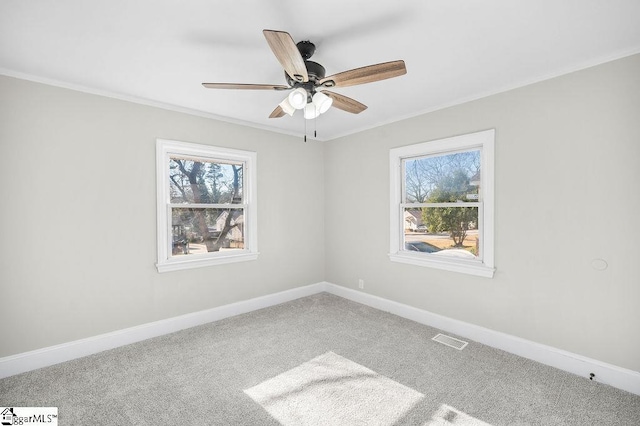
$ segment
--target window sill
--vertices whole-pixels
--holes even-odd
[[[407,253],[391,253],[389,256],[391,261],[419,266],[445,270],[454,272],[458,272],[488,278],[493,278],[495,269],[486,265],[479,261],[473,261],[440,259],[435,259],[426,254],[420,254],[416,255]]]
[[[173,259],[157,263],[156,266],[159,273],[188,269],[225,264],[255,260],[258,258],[259,253],[255,252],[246,252],[248,253],[233,254],[218,256],[212,256],[184,259]]]

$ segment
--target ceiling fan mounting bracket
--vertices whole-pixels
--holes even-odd
[[[296,45],[302,57],[305,61],[312,57],[314,53],[316,48],[314,44],[312,42],[308,41],[301,41],[296,44]]]

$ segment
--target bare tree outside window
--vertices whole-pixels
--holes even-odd
[[[173,255],[189,254],[200,251],[213,252],[219,251],[223,248],[243,248],[244,238],[243,222],[244,216],[243,193],[243,165],[220,162],[172,157],[169,164],[170,200],[172,206],[172,227],[174,231]]]
[[[475,203],[479,201],[480,177],[480,150],[469,151],[404,159],[404,203],[412,206],[403,208],[406,220],[405,233],[405,249],[433,253],[441,251],[452,250],[448,254],[455,254],[461,257],[465,256],[464,250],[472,257],[478,256],[478,208]],[[464,205],[472,202],[474,205]]]
[[[472,133],[396,147],[389,150],[390,192],[389,221],[390,225],[389,254],[390,261],[490,278],[494,276],[494,184],[495,128]]]
[[[257,152],[164,139],[156,139],[157,234],[158,238],[156,267],[160,273],[255,260],[259,257],[257,231]]]

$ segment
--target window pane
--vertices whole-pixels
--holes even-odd
[[[404,201],[408,203],[426,203],[468,201],[478,201],[480,182],[480,150],[404,159]]]
[[[170,203],[197,203],[220,204],[243,204],[243,165],[201,160],[188,159],[177,157],[172,157],[169,164],[170,186]]]
[[[437,256],[453,256],[458,258],[479,259],[478,207],[425,207],[420,209],[410,208],[404,208],[404,250],[433,254]]]
[[[239,249],[244,249],[244,209],[240,208],[225,209],[183,208],[172,208],[172,256],[178,256]]]

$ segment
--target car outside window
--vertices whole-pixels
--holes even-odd
[[[493,158],[494,130],[466,135],[397,148],[390,150],[391,186],[391,230],[390,259],[395,261],[489,277],[493,277]]]

